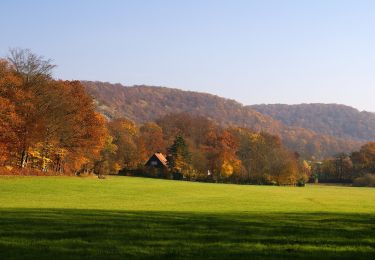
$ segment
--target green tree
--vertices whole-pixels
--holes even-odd
[[[190,164],[191,160],[191,156],[184,138],[181,134],[177,134],[174,141],[172,145],[168,150],[169,151],[169,155],[168,162],[170,170],[175,174],[180,175],[180,177],[191,170]]]

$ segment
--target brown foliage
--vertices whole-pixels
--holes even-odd
[[[92,99],[78,81],[73,82],[65,81],[56,81],[50,78],[50,70],[54,66],[39,57],[27,51],[18,50],[11,55],[10,61],[0,60],[0,145],[1,149],[0,162],[4,165],[19,166],[23,168],[29,168],[38,169],[44,172],[50,171],[63,172],[75,172],[87,165],[98,157],[100,151],[104,144],[105,128],[105,122],[102,116],[96,112]]]
[[[270,116],[280,121],[289,126],[299,127],[312,130],[323,135],[329,135],[340,138],[353,139],[364,141],[375,140],[375,113],[365,112],[366,111],[361,112],[356,109],[344,105],[332,104],[307,104],[293,105],[274,104],[270,105],[255,105],[250,107],[262,113]]]
[[[290,149],[298,152],[305,158],[321,158],[341,152],[347,152],[359,148],[362,142],[357,140],[355,135],[347,136],[343,140],[344,135],[337,135],[333,136],[332,132],[313,128],[308,125],[304,128],[297,124],[290,125],[286,122],[282,122],[266,114],[263,114],[257,111],[257,107],[244,106],[235,101],[208,94],[185,91],[161,87],[138,86],[130,87],[126,87],[119,84],[113,84],[98,82],[83,82],[88,92],[95,98],[98,105],[98,109],[107,116],[112,117],[123,117],[128,118],[137,123],[142,123],[152,121],[170,114],[177,114],[178,118],[185,113],[202,116],[212,120],[224,127],[235,126],[249,128],[256,132],[263,131],[271,134],[280,136],[284,144]],[[181,122],[176,128],[181,129],[187,129],[183,131],[188,133],[190,122]],[[159,121],[164,127],[168,136],[176,129],[166,127],[166,124]],[[166,121],[173,122],[173,118],[169,117]],[[368,129],[374,132],[374,127]],[[320,119],[315,118],[314,122]],[[364,124],[367,121],[360,121]]]

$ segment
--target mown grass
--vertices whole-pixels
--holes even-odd
[[[85,258],[89,259],[134,258],[228,258],[326,258],[369,259],[375,257],[375,190],[368,188],[336,187],[329,186],[287,187],[249,186],[195,183],[124,177],[115,177],[103,180],[93,179],[46,177],[0,177],[0,259],[50,259]]]

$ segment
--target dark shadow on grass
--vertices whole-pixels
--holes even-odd
[[[261,214],[252,213],[224,214],[160,212],[85,210],[59,209],[0,209],[0,259],[80,259],[85,258],[89,259],[168,258],[193,258],[212,259],[225,258],[229,259],[238,258],[328,258],[369,259],[375,257],[375,215],[365,214],[298,213],[283,213]]]

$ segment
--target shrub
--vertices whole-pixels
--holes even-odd
[[[299,187],[305,187],[305,180],[304,179],[300,179],[298,180],[296,185]]]
[[[360,177],[356,178],[353,182],[353,186],[360,187],[375,187],[375,174],[370,174],[370,173]]]

